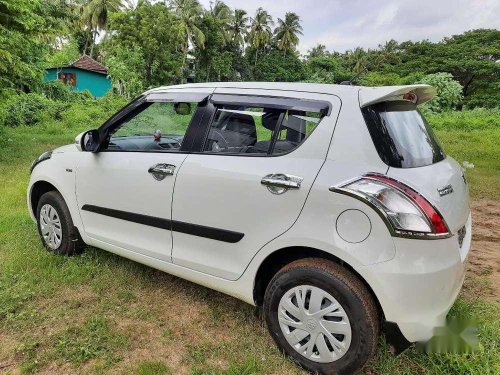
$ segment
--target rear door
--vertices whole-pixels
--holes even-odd
[[[172,262],[208,274],[231,280],[237,279],[260,248],[289,229],[298,217],[306,200],[311,187],[326,157],[340,105],[338,98],[326,95],[289,92],[285,95],[281,92],[268,90],[216,89],[211,102],[212,121],[207,122],[207,130],[200,144],[200,151],[188,155],[177,177],[172,208],[173,249]]]
[[[451,231],[455,233],[465,225],[469,215],[469,196],[467,183],[460,165],[450,157],[445,155],[430,126],[414,104],[409,102],[400,101],[378,103],[362,109],[367,125],[380,157],[390,166],[387,175],[408,184],[428,199],[441,213]]]

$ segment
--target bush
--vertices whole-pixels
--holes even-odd
[[[45,82],[41,85],[41,93],[51,100],[68,102],[83,101],[94,99],[94,97],[89,90],[85,90],[80,92],[76,91],[73,91],[67,86],[58,80],[51,81]]]
[[[438,73],[434,74],[431,74],[424,77],[417,83],[421,83],[428,84],[436,88],[437,92],[436,96],[430,101],[424,104],[423,108],[431,111],[432,112],[441,112],[454,109],[458,106],[462,99],[462,87],[459,82],[455,81],[450,73]]]
[[[50,100],[44,95],[35,93],[23,94],[24,93],[12,96],[7,102],[3,114],[3,121],[0,120],[4,125],[9,127],[26,126],[33,126],[43,122],[45,118],[57,119],[61,119],[61,114],[65,109],[66,106],[62,103]]]

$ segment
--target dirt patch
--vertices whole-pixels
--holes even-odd
[[[471,203],[473,226],[472,244],[467,272],[469,280],[466,280],[464,287],[466,295],[473,295],[476,297],[484,297],[489,299],[500,300],[500,204],[495,201],[483,199],[481,200],[476,200]],[[486,283],[480,281],[486,279]]]

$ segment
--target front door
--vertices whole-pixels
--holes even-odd
[[[238,279],[260,248],[289,229],[298,217],[305,202],[311,187],[326,157],[340,103],[336,97],[325,95],[286,92],[287,98],[278,98],[283,93],[271,91],[216,89],[211,101],[213,115],[211,123],[207,124],[205,139],[199,152],[188,155],[177,178],[172,209],[173,243],[172,262],[205,273],[231,280]]]
[[[85,152],[76,172],[76,193],[85,232],[92,239],[165,261],[171,261],[172,240],[171,235],[171,209],[172,195],[177,174],[188,153],[185,146],[189,139],[186,135],[198,106],[198,102],[183,101],[182,96],[157,94],[149,96],[128,115],[106,129],[107,135],[101,151],[97,153]]]

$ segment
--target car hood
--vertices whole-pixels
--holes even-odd
[[[78,149],[77,149],[75,144],[69,144],[57,148],[52,151],[54,153],[61,153],[74,152],[78,152]]]

